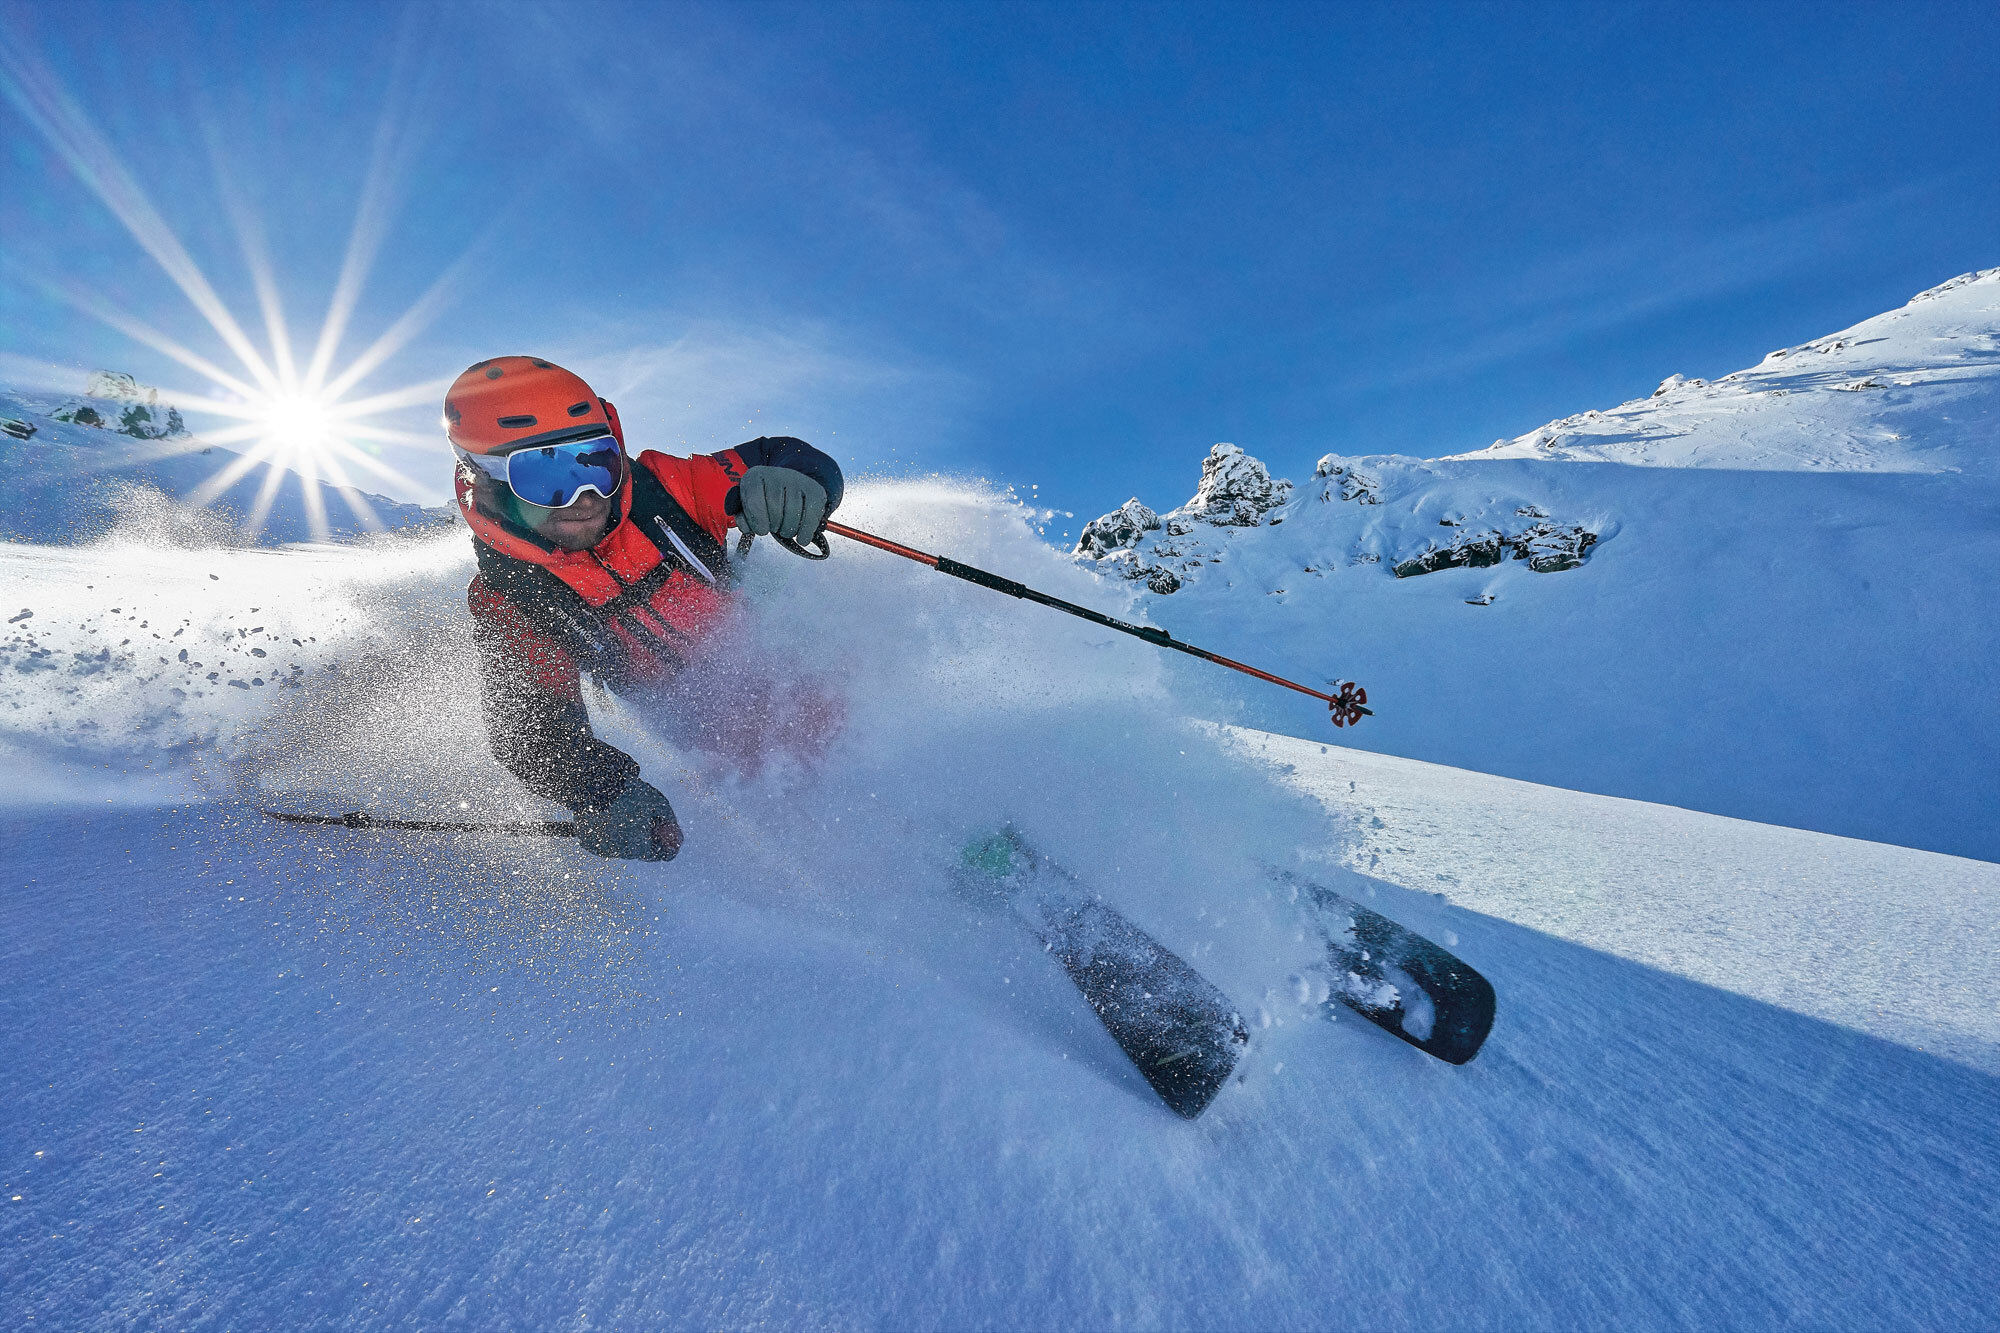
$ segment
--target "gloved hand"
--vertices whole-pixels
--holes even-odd
[[[634,776],[612,804],[601,810],[578,812],[576,819],[578,841],[586,850],[605,858],[650,861],[670,861],[682,847],[683,835],[669,802],[660,791]]]
[[[818,535],[828,512],[826,489],[816,479],[794,469],[772,466],[757,466],[746,470],[738,484],[741,510],[737,520],[743,532],[752,535],[771,535],[801,544]]]

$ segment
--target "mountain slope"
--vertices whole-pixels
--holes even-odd
[[[2000,1236],[1985,1182],[2000,1123],[2000,986],[1987,953],[1936,947],[2000,930],[1995,866],[1515,783],[1296,739],[1189,725],[1164,653],[853,546],[811,565],[760,544],[719,680],[761,680],[839,700],[848,725],[823,758],[774,756],[754,773],[672,733],[676,717],[593,697],[591,709],[683,811],[690,843],[671,866],[608,864],[561,840],[369,834],[264,821],[257,803],[486,817],[542,812],[486,755],[461,597],[472,562],[463,535],[277,551],[0,547],[12,690],[0,717],[0,1070],[0,1319],[10,1327],[1166,1327],[1970,1327],[1985,1315]],[[1031,938],[950,893],[946,866],[966,835],[1010,819],[1231,995],[1254,1029],[1237,1080],[1196,1123],[1166,1112]],[[1449,1069],[1358,1020],[1325,1021],[1310,980],[1319,953],[1258,863],[1292,865],[1449,944],[1496,983],[1501,1015],[1478,1060]],[[853,520],[1125,615],[1132,586],[1094,579],[1037,540],[1022,509],[964,489],[857,485]],[[1543,575],[1519,576],[1561,590],[1593,568]]]
[[[1964,274],[1912,298],[1904,307],[1799,346],[1772,351],[1760,364],[1709,383],[1674,374],[1649,398],[1562,419],[1461,459],[1536,458],[1611,462],[1645,466],[1786,470],[1968,472],[1992,480],[2000,462],[2000,268]]]
[[[1159,516],[1135,503],[1086,527],[1077,555],[1089,566],[1134,579],[1156,621],[1187,640],[1306,679],[1357,678],[1377,708],[1352,743],[1527,780],[1978,857],[2000,860],[2000,669],[1987,571],[2000,552],[2000,269],[1946,283],[1903,308],[1709,385],[1670,383],[1658,397],[1562,421],[1473,455],[1449,459],[1329,455],[1306,484],[1279,483],[1233,445],[1212,451],[1203,476],[1234,478]],[[1320,723],[1283,697],[1231,689],[1242,720],[1299,735]]]

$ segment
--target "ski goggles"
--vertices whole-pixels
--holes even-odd
[[[575,502],[586,491],[594,491],[607,500],[616,496],[625,476],[626,460],[616,437],[607,433],[582,439],[523,448],[501,456],[477,455],[457,450],[462,461],[507,485],[521,501],[543,508],[564,508]]]

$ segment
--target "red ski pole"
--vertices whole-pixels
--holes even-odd
[[[828,522],[823,530],[934,568],[940,572],[1016,598],[1028,600],[1139,638],[1160,647],[1172,649],[1327,702],[1335,727],[1357,724],[1362,716],[1374,714],[1366,705],[1366,691],[1352,682],[1337,682],[1338,692],[1331,695],[1176,639],[1161,629],[1134,625],[1038,591],[1020,583],[955,560],[948,556],[933,555],[840,523]]]

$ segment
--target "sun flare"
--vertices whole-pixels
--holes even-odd
[[[319,452],[335,437],[335,404],[320,397],[293,392],[273,395],[260,405],[260,423],[267,439],[281,451],[294,455]]]
[[[382,239],[398,135],[385,132],[378,139],[328,309],[307,355],[297,357],[261,223],[217,160],[220,211],[235,228],[267,336],[259,347],[110,144],[47,63],[12,43],[0,43],[0,67],[11,101],[180,289],[236,363],[235,368],[114,305],[80,283],[52,275],[42,278],[44,290],[199,376],[207,391],[161,383],[176,408],[210,422],[159,446],[188,452],[222,446],[241,451],[186,497],[193,505],[211,505],[260,467],[265,474],[240,521],[247,531],[260,531],[286,477],[297,476],[315,538],[327,536],[326,496],[337,496],[364,529],[382,526],[357,481],[376,479],[407,493],[423,489],[383,459],[385,445],[436,451],[437,437],[391,424],[400,413],[440,398],[449,378],[356,394],[368,377],[394,360],[442,309],[454,277],[468,260],[464,256],[344,365],[336,362]]]

